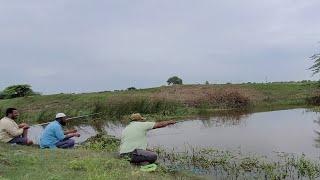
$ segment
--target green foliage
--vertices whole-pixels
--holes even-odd
[[[205,85],[209,85],[210,84],[208,80],[207,82],[206,80]]]
[[[34,95],[38,94],[36,93],[32,90],[30,85],[26,84],[22,84],[24,85],[16,85],[10,86],[4,89],[1,93],[0,98],[7,99],[15,98],[20,97],[22,97]]]
[[[105,135],[101,134],[97,134],[97,135],[92,137],[87,140],[82,144],[85,149],[96,150],[100,151],[115,152],[117,151],[120,145],[120,140],[115,138],[115,137]]]
[[[320,54],[314,54],[314,55],[310,57],[310,60],[314,61],[314,64],[308,69],[311,70],[313,73],[313,75],[318,74],[320,71]]]
[[[170,77],[167,81],[168,85],[174,84],[178,85],[182,85],[183,83],[182,79],[176,76],[172,76],[174,77]]]

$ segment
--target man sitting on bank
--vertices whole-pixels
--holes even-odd
[[[66,125],[67,121],[67,116],[63,113],[58,113],[55,120],[48,125],[46,127],[41,137],[40,138],[40,148],[73,148],[75,144],[75,141],[70,138],[75,137],[80,137],[80,134],[75,130],[66,131],[64,132],[62,127]]]
[[[6,117],[2,118],[0,121],[0,141],[3,142],[14,144],[25,145],[32,145],[34,141],[32,141],[27,138],[28,134],[28,130],[30,127],[28,124],[24,123],[19,124],[19,126],[14,120],[18,119],[19,113],[16,108],[8,108],[6,111]]]
[[[138,113],[135,114],[132,114],[130,118],[131,121],[129,125],[123,130],[121,139],[120,152],[120,157],[129,157],[131,163],[139,164],[154,163],[157,159],[157,154],[151,151],[147,150],[147,139],[146,134],[148,130],[155,129],[165,127],[169,125],[177,123],[174,121],[152,122],[146,122],[144,117],[143,117]]]

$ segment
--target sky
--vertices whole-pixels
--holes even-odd
[[[35,91],[46,94],[61,93],[76,93],[123,89],[130,87],[145,88],[165,85],[168,78],[175,75],[183,79],[185,84],[202,84],[206,81],[213,83],[227,83],[314,80],[319,78],[306,69],[313,64],[308,57],[320,51],[320,45],[319,0],[204,0],[80,0],[56,1],[31,0],[25,1],[9,0],[0,0],[0,90],[10,85],[17,84],[30,84]]]

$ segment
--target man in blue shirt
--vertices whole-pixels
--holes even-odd
[[[80,137],[80,134],[75,130],[65,131],[64,133],[62,126],[65,126],[67,121],[67,116],[63,113],[57,113],[55,121],[51,122],[44,130],[43,134],[40,138],[40,148],[70,148],[74,147],[75,141],[70,138],[75,137]]]

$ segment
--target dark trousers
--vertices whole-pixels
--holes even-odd
[[[27,145],[27,137],[19,136],[18,136],[14,138],[7,143],[13,144],[26,145]]]
[[[56,142],[56,147],[59,148],[65,148],[63,149],[68,148],[73,148],[75,144],[75,141],[72,139],[66,139],[68,140],[63,140],[57,143]]]
[[[154,163],[157,159],[157,154],[151,151],[139,149],[136,149],[132,152],[128,153],[120,154],[120,157],[129,157],[131,163],[137,164],[149,162],[147,163]]]

